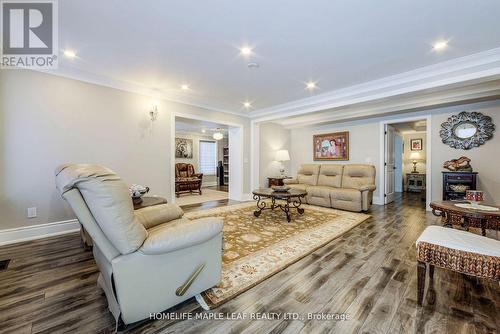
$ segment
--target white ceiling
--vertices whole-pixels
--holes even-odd
[[[227,135],[227,126],[222,124],[214,123],[206,121],[191,119],[190,118],[176,117],[175,120],[175,126],[176,132],[189,133],[193,133],[201,135],[212,136],[214,132],[218,132],[220,130],[225,135]]]
[[[404,0],[364,1],[360,0],[326,1],[207,1],[166,1],[112,0],[102,1],[73,0],[59,2],[59,44],[61,49],[71,49],[77,51],[78,59],[61,59],[59,73],[79,77],[93,77],[93,81],[134,85],[159,92],[170,99],[215,109],[245,114],[256,113],[262,109],[332,91],[494,48],[500,47],[500,1]],[[246,44],[252,45],[256,55],[248,60],[240,57],[238,47]],[[439,39],[449,39],[449,48],[441,53],[432,52],[432,44]],[[303,89],[306,80],[316,80],[320,88],[312,93]],[[246,65],[249,60],[261,64],[259,69],[249,70]],[[254,109],[246,110],[241,106],[244,100],[252,101]],[[178,86],[187,82],[191,87],[190,92],[182,91]]]
[[[418,120],[420,121],[404,122],[392,124],[391,125],[402,134],[413,133],[422,131],[426,131],[426,120]]]

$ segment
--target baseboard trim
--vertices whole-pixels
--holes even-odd
[[[77,219],[72,219],[70,220],[62,221],[44,224],[16,228],[3,230],[0,230],[0,246],[44,238],[54,236],[75,232],[79,231],[80,225]]]
[[[384,202],[382,197],[377,196],[373,196],[373,201],[372,199],[373,204],[380,205],[384,205]]]
[[[253,194],[249,193],[246,193],[242,194],[241,202],[242,201],[249,201],[253,200]]]

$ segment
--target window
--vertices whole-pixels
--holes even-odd
[[[216,142],[211,141],[199,140],[199,158],[200,172],[206,175],[216,175],[217,155]]]

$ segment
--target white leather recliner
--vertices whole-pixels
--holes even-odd
[[[110,310],[117,322],[121,319],[125,325],[150,317],[151,313],[161,312],[218,284],[221,279],[222,237],[223,220],[216,218],[206,218],[191,221],[183,217],[183,209],[173,204],[166,204],[149,207],[134,211],[127,185],[112,171],[102,166],[78,164],[64,164],[55,170],[57,187],[62,196],[70,205],[80,222],[92,238],[94,258],[100,271],[98,283],[105,292]]]

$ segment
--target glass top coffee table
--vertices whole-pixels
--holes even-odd
[[[268,209],[273,210],[277,208],[281,209],[286,215],[287,221],[291,223],[290,208],[290,204],[295,208],[299,214],[304,214],[304,209],[300,207],[302,203],[302,199],[308,194],[305,190],[291,189],[286,192],[281,192],[275,191],[270,188],[261,188],[253,191],[253,199],[257,201],[257,210],[253,212],[255,217],[259,217],[263,211]],[[267,205],[270,204],[264,200],[271,199],[271,205]]]

